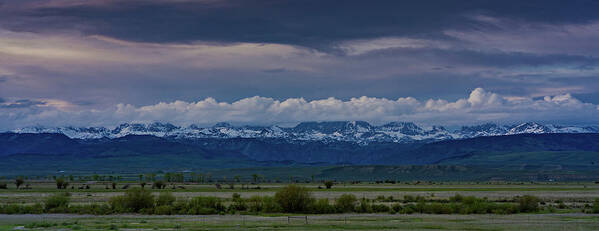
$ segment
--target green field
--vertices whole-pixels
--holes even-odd
[[[392,206],[395,202],[404,205],[415,204],[405,198],[422,198],[423,203],[445,203],[457,194],[482,198],[485,202],[509,205],[518,203],[513,199],[525,195],[531,195],[540,198],[539,210],[535,212],[519,213],[507,215],[495,214],[433,214],[416,212],[412,214],[389,212],[352,212],[323,214],[250,212],[235,212],[216,215],[149,215],[137,213],[100,215],[70,213],[30,214],[0,214],[0,230],[13,230],[17,229],[34,230],[229,230],[236,229],[259,230],[395,230],[400,229],[421,230],[599,230],[599,214],[591,214],[593,204],[599,196],[599,185],[592,182],[571,183],[497,182],[410,182],[390,184],[362,183],[353,184],[338,182],[330,189],[325,189],[321,183],[304,183],[296,184],[306,188],[315,199],[327,199],[332,203],[342,195],[347,194],[366,199],[372,203]],[[126,185],[130,188],[140,188],[139,183],[132,181],[119,182],[114,190],[109,182],[70,182],[74,189],[56,189],[56,183],[49,181],[28,181],[29,189],[16,189],[12,183],[8,183],[8,189],[0,189],[0,205],[26,205],[45,204],[48,198],[59,193],[70,192],[70,206],[82,206],[94,204],[108,204],[109,200],[126,192],[122,187]],[[254,196],[272,196],[288,184],[282,183],[262,183],[250,184],[248,189],[238,184],[233,189],[225,188],[217,189],[213,183],[202,184],[186,182],[184,183],[169,183],[167,189],[152,189],[148,186],[145,187],[157,198],[161,192],[169,192],[179,201],[188,201],[197,197],[212,197],[219,198],[225,206],[231,206],[233,194],[239,194],[242,199],[248,200]],[[90,189],[77,189],[84,184],[89,185]]]
[[[152,216],[138,215],[112,216],[60,215],[0,215],[0,230],[13,230],[21,228],[29,230],[482,230],[497,231],[504,230],[599,230],[599,216],[577,213],[575,214],[544,214],[522,215],[432,215],[421,214],[413,215],[392,215],[382,214],[360,215],[352,214],[307,216],[307,225],[306,218],[302,216],[290,219],[285,215],[277,216],[216,215],[204,216]]]

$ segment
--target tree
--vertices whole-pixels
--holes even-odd
[[[252,174],[253,182],[256,183],[258,178],[258,174]]]
[[[325,181],[324,184],[325,185],[327,189],[331,189],[334,183],[332,182],[334,181]]]
[[[139,212],[143,209],[148,209],[154,207],[154,196],[148,191],[138,188],[133,188],[126,191],[125,195],[112,197],[109,202],[109,203],[113,210],[124,212]]]
[[[280,205],[284,212],[306,212],[311,204],[314,200],[314,199],[310,193],[307,188],[295,185],[289,185],[280,189],[275,195],[275,201]]]
[[[56,182],[57,189],[66,189],[66,187],[67,187],[69,183],[64,180],[64,178],[60,177],[55,180]]]
[[[192,172],[190,174],[191,182],[196,182],[196,173]]]
[[[152,188],[162,189],[167,186],[166,185],[163,181],[155,181],[153,184]]]
[[[23,178],[21,177],[19,177],[15,179],[15,184],[17,189],[19,189],[19,188],[24,182]]]
[[[235,181],[239,183],[241,179],[241,176],[239,175],[235,175],[237,176],[234,176]]]
[[[519,198],[519,208],[521,212],[537,212],[539,209],[539,204],[541,200],[538,198],[534,196],[529,195],[525,195]]]
[[[161,192],[156,200],[156,205],[159,206],[172,206],[176,199],[170,192]]]
[[[142,182],[143,180],[143,174],[139,174],[138,177],[139,177],[139,181]]]
[[[47,198],[46,199],[45,204],[45,208],[46,210],[50,210],[56,208],[67,208],[69,204],[70,200],[70,195],[67,191],[67,193],[62,193],[56,194]]]
[[[342,194],[335,202],[335,204],[338,210],[342,212],[352,212],[357,204],[357,198],[352,194]]]

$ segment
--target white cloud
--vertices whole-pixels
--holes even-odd
[[[346,41],[338,45],[337,47],[349,55],[359,55],[374,51],[389,49],[404,48],[410,48],[414,49],[425,48],[448,49],[453,46],[447,42],[439,40],[419,39],[415,38],[401,37],[385,37],[383,38],[354,40]]]
[[[346,101],[334,98],[308,101],[302,98],[293,98],[282,100],[257,96],[243,99],[230,103],[222,102],[209,98],[195,102],[176,101],[138,107],[127,104],[119,104],[104,110],[78,108],[68,102],[47,100],[37,100],[45,103],[19,108],[8,108],[14,101],[8,100],[0,104],[0,129],[5,130],[34,125],[55,126],[73,125],[78,126],[113,126],[125,122],[150,122],[155,121],[168,122],[181,125],[197,124],[210,124],[223,121],[245,124],[282,124],[304,121],[361,120],[379,123],[394,121],[412,121],[424,124],[459,125],[484,122],[539,121],[561,122],[566,121],[580,123],[595,124],[599,122],[599,105],[584,103],[568,94],[545,97],[541,99],[503,96],[477,88],[470,93],[469,97],[451,101],[436,99],[421,101],[411,97],[393,99],[366,97],[352,98]]]
[[[16,32],[0,29],[0,69],[16,69],[20,66],[33,65],[51,70],[60,71],[84,72],[91,68],[146,66],[173,66],[198,69],[209,69],[216,70],[220,69],[255,70],[274,69],[284,66],[288,69],[295,70],[310,71],[319,63],[326,62],[327,55],[314,50],[289,45],[268,43],[226,43],[222,44],[197,42],[188,44],[168,44],[133,42],[95,35],[91,36],[86,36],[76,33],[44,34],[21,32]]]

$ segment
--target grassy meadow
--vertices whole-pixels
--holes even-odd
[[[28,214],[24,212],[9,214],[0,214],[0,230],[24,229],[29,230],[230,230],[234,229],[265,230],[392,230],[400,229],[427,230],[599,230],[599,215],[593,213],[596,200],[599,196],[599,185],[592,182],[572,182],[568,183],[540,182],[403,182],[399,183],[369,182],[335,182],[329,190],[323,183],[294,183],[305,189],[314,201],[326,201],[330,212],[315,212],[311,210],[292,212],[281,210],[251,210],[254,198],[276,198],[277,193],[289,183],[224,183],[218,188],[215,183],[165,182],[164,189],[153,189],[149,183],[144,186],[144,190],[158,201],[162,194],[171,194],[174,208],[178,202],[189,203],[198,198],[215,198],[223,209],[215,214],[202,215],[202,211],[192,215],[174,212],[170,215],[157,215],[158,206],[151,215],[144,211],[110,212],[101,215],[87,214],[81,211],[43,210],[51,197],[68,193],[68,207],[73,208],[100,205],[110,208],[113,199],[142,186],[136,181],[123,181],[115,183],[98,181],[72,182],[64,189],[57,189],[56,182],[48,180],[28,180],[18,190],[13,182],[7,181],[7,189],[0,189],[0,205],[6,208],[10,206],[42,206],[42,210]],[[467,199],[456,199],[457,195],[461,198],[472,198],[477,203],[501,210],[490,210],[481,212],[475,207],[473,211],[456,209],[449,211],[449,207],[465,204]],[[539,207],[533,211],[509,211],[510,207],[518,209],[518,199],[526,195],[538,199],[534,205]],[[354,208],[344,211],[334,209],[340,198],[348,195],[355,197]],[[247,209],[232,210],[235,204],[240,202],[247,203]]]

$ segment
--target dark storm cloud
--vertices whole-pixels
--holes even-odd
[[[511,117],[570,120],[596,121],[599,83],[599,2],[538,0],[524,1],[459,0],[375,1],[307,1],[151,0],[46,0],[0,1],[0,95],[4,100],[0,105],[0,128],[40,123],[61,124],[68,117],[81,124],[93,123],[96,115],[101,125],[138,120],[174,120],[185,124],[199,118],[209,123],[227,113],[236,114],[230,119],[242,122],[263,122],[278,112],[277,120],[284,122],[307,119],[364,119],[432,121],[444,120],[443,113],[450,110],[455,123],[483,120],[497,115],[497,106],[506,111],[500,118]],[[489,102],[482,116],[470,113],[479,109],[481,98]],[[178,117],[177,111],[188,111]],[[389,106],[398,110],[385,111]],[[535,112],[546,109],[544,115]]]
[[[378,1],[367,3],[355,0],[343,1],[326,1],[318,0],[296,1],[263,1],[107,1],[109,3],[53,4],[26,6],[16,9],[9,7],[13,1],[6,3],[1,18],[5,27],[22,31],[64,30],[69,29],[82,31],[87,34],[99,34],[127,40],[151,42],[187,42],[196,40],[226,42],[248,42],[293,44],[319,48],[329,48],[330,44],[344,40],[397,36],[444,37],[439,31],[452,28],[466,28],[481,24],[466,16],[476,14],[480,14],[547,23],[573,23],[586,22],[599,17],[595,10],[599,7],[598,1],[554,1],[550,0],[516,1],[469,0],[449,1],[424,0],[418,1]]]

